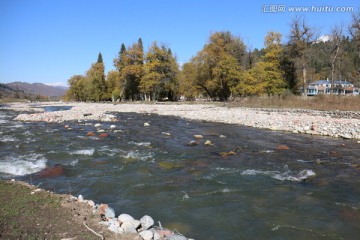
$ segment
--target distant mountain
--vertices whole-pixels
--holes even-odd
[[[2,84],[7,86],[13,90],[22,92],[26,94],[34,95],[38,95],[46,97],[62,97],[66,92],[68,88],[67,87],[55,86],[50,86],[40,83],[31,83],[33,84],[22,82],[14,82],[10,83]]]

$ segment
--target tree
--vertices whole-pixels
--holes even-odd
[[[177,99],[178,79],[177,81],[178,68],[177,63],[175,58],[172,54],[171,50],[164,45],[163,44],[159,46],[155,41],[150,47],[146,55],[146,61],[144,67],[144,75],[140,82],[140,87],[141,91],[144,95],[144,100],[160,100],[167,99],[173,101]]]
[[[87,100],[99,102],[100,101],[105,100],[106,94],[105,72],[105,70],[104,65],[102,61],[102,57],[101,53],[99,53],[97,62],[93,64],[86,74],[87,83],[86,87],[85,87],[89,95],[87,99]]]
[[[124,60],[126,53],[126,48],[124,43],[122,43],[121,46],[120,50],[118,54],[118,58],[115,58],[113,62],[114,62],[114,65],[117,70],[119,74],[119,86],[121,86],[120,97],[120,99],[124,98],[125,92],[126,79],[122,78],[121,71],[122,73],[122,70],[125,66]]]
[[[232,95],[232,91],[237,85],[240,79],[240,73],[242,70],[242,65],[246,51],[246,47],[239,37],[235,37],[228,31],[226,32],[216,32],[211,35],[209,39],[209,43],[205,45],[201,51],[194,57],[190,60],[191,68],[188,64],[188,69],[193,68],[196,72],[191,72],[191,76],[182,76],[187,79],[191,78],[194,86],[196,86],[198,90],[202,90],[210,99],[214,100],[218,99],[222,101],[226,101]]]
[[[119,99],[121,100],[121,93],[123,88],[122,83],[120,80],[120,75],[118,71],[114,70],[110,71],[109,71],[106,77],[106,87],[107,91],[106,95],[106,99],[111,99],[112,103],[113,102]]]
[[[131,99],[132,101],[140,99],[139,84],[143,75],[143,67],[144,55],[141,38],[138,42],[139,43],[135,43],[125,51],[121,55],[121,61],[119,61],[120,77],[123,82],[124,90],[123,94],[120,95],[126,99]]]
[[[334,91],[335,72],[336,62],[341,53],[342,43],[343,27],[341,26],[335,26],[332,30],[332,32],[330,36],[330,55],[331,75],[331,95]]]
[[[103,60],[101,52],[100,54],[99,52],[98,57],[97,63],[103,63]]]
[[[73,75],[68,81],[69,89],[66,93],[66,97],[65,98],[69,100],[82,101],[86,101],[85,82],[86,80],[84,76],[80,75]]]
[[[269,32],[265,38],[265,54],[262,59],[263,63],[259,67],[264,69],[266,75],[264,79],[265,91],[267,95],[281,94],[285,89],[286,85],[284,77],[284,73],[281,68],[281,59],[283,52],[283,48],[281,43],[281,39],[282,35],[277,32]]]
[[[306,96],[307,82],[307,78],[308,56],[308,52],[309,48],[314,41],[315,34],[313,29],[306,24],[304,18],[297,17],[292,20],[290,32],[289,43],[291,58],[294,58],[295,67],[302,77],[302,84],[303,92]],[[298,86],[300,81],[298,79]]]

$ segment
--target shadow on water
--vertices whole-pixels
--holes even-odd
[[[184,120],[180,118],[128,113],[116,115],[119,122],[105,123],[95,129],[95,122],[65,123],[71,127],[65,129],[64,124],[24,123],[10,121],[16,113],[0,112],[1,129],[0,144],[0,170],[3,178],[15,177],[32,183],[60,193],[80,194],[99,203],[109,203],[118,213],[128,213],[138,218],[148,214],[168,228],[176,229],[187,236],[197,239],[352,239],[360,234],[360,156],[359,145],[355,141],[261,130],[242,126]],[[101,137],[100,128],[108,134]],[[202,135],[203,138],[194,139],[194,135]],[[144,127],[146,121],[150,126]]]

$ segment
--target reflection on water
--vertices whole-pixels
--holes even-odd
[[[168,228],[173,228],[188,236],[198,239],[355,239],[360,233],[360,156],[359,145],[355,141],[267,131],[240,126],[190,121],[172,117],[138,114],[117,114],[116,129],[110,129],[110,123],[103,123],[102,128],[109,136],[101,137],[94,124],[73,122],[68,124],[71,129],[65,128],[63,124],[31,123],[12,122],[16,113],[9,111],[0,111],[0,173],[3,178],[18,178],[60,193],[69,193],[69,184],[73,195],[81,194],[86,198],[108,203],[116,210],[117,214],[128,213],[138,218],[147,213]],[[203,135],[203,139],[194,139],[194,134]],[[150,123],[150,127],[144,127],[144,122]],[[204,145],[208,139],[213,145]],[[198,142],[189,146],[190,141]]]

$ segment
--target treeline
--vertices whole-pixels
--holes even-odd
[[[66,96],[68,100],[85,101],[131,100],[158,101],[166,100],[173,101],[181,99],[191,100],[198,98],[225,101],[238,97],[266,95],[280,95],[285,93],[301,94],[310,82],[321,79],[340,80],[346,80],[358,86],[360,79],[360,14],[354,15],[348,28],[341,26],[335,26],[329,34],[324,35],[320,38],[316,31],[305,22],[304,18],[294,18],[291,23],[288,41],[284,43],[281,34],[277,32],[269,32],[264,40],[264,49],[250,50],[240,38],[227,31],[211,33],[208,41],[199,52],[180,68],[170,48],[162,44],[154,42],[145,53],[141,38],[135,43],[127,47],[122,43],[118,56],[114,61],[115,70],[109,72],[105,75],[103,60],[100,52],[98,59],[84,75],[76,75],[69,79],[69,90]]]

